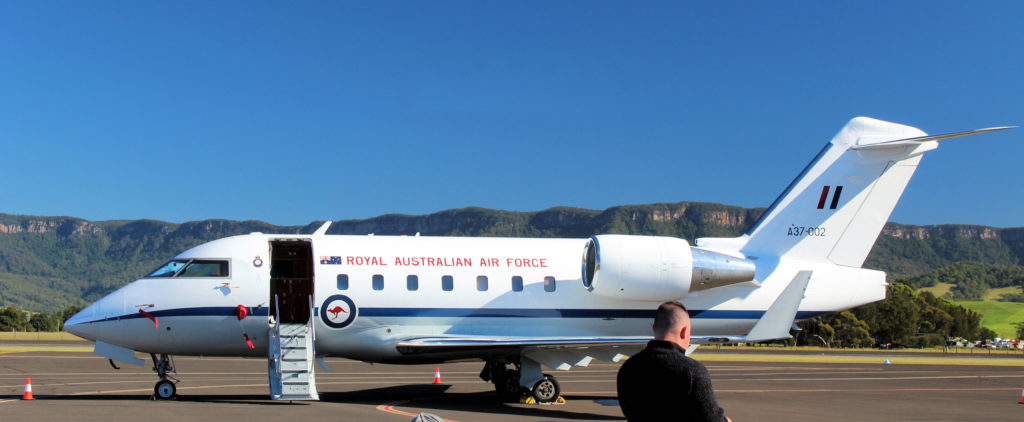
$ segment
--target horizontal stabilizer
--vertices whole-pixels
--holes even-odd
[[[1018,126],[1002,126],[998,127],[985,128],[969,131],[909,138],[893,140],[885,140],[873,139],[870,137],[862,137],[851,148],[857,150],[862,149],[885,148],[918,144],[930,141],[936,141],[998,131],[1016,128]]]

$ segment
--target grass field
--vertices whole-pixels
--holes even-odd
[[[934,286],[920,289],[922,291],[927,291],[938,297],[942,297],[951,290],[951,288],[956,285],[950,283],[938,283]]]
[[[989,291],[982,299],[986,301],[996,301],[1000,299],[1002,294],[1021,293],[1021,287],[1011,286],[1009,287],[1000,288],[994,289],[990,289]]]
[[[44,341],[84,341],[83,339],[66,332],[0,332],[0,341],[21,340]]]
[[[1013,324],[1019,322],[1024,322],[1024,303],[985,301],[963,301],[955,303],[962,305],[983,315],[982,325],[986,326],[994,331],[1002,338],[1016,338],[1016,330]]]

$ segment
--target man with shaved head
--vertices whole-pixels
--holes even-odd
[[[691,324],[687,309],[678,301],[669,301],[660,305],[656,312],[653,326],[654,340],[650,341],[645,349],[627,360],[619,370],[617,380],[618,399],[624,415],[630,422],[679,420],[694,421],[729,421],[715,398],[708,371],[703,365],[685,355],[685,350],[690,346]]]

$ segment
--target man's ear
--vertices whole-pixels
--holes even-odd
[[[689,325],[684,325],[680,331],[679,335],[681,339],[688,339],[689,337]]]

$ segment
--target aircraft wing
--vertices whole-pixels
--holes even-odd
[[[649,336],[619,337],[612,338],[606,337],[547,338],[543,337],[532,338],[514,337],[456,336],[443,336],[441,337],[419,337],[406,339],[396,343],[396,348],[403,354],[427,353],[441,351],[494,348],[524,348],[551,349],[584,348],[645,345],[653,338]],[[703,344],[729,342],[741,342],[748,341],[746,336],[702,336],[691,338],[691,342]]]
[[[593,359],[616,362],[643,349],[652,337],[648,336],[606,337],[527,337],[475,336],[439,336],[409,338],[396,343],[396,347],[400,353],[419,357],[426,361],[432,359],[473,358],[519,354],[523,357],[524,366],[533,361],[557,370],[567,370],[574,366],[586,367]]]
[[[565,349],[626,346],[644,345],[651,340],[652,336],[606,337],[513,337],[489,336],[439,336],[437,337],[418,337],[405,339],[396,343],[396,347],[400,353],[409,354],[490,349],[520,349],[524,348],[545,349]]]

